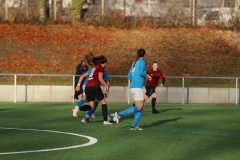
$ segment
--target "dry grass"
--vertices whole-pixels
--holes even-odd
[[[150,68],[153,61],[157,60],[161,68],[167,76],[239,76],[240,53],[235,46],[231,46],[223,36],[216,35],[214,30],[210,30],[205,28],[197,29],[186,28],[170,29],[165,28],[153,29],[146,28],[127,30],[111,28],[105,28],[90,26],[79,23],[75,25],[59,25],[39,26],[19,24],[0,24],[0,69],[1,73],[49,73],[74,74],[76,65],[84,58],[84,54],[91,50],[95,54],[102,54],[107,56],[108,60],[107,71],[111,74],[121,74],[126,75],[132,62],[135,60],[136,52],[139,48],[144,48],[147,52],[145,59],[147,63],[147,68]]]

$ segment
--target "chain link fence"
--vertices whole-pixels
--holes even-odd
[[[212,22],[217,20],[224,21],[220,19],[230,20],[230,16],[239,15],[239,0],[166,0],[91,0],[92,4],[89,5],[87,12],[83,19],[80,18],[81,10],[81,0],[0,0],[0,20],[2,21],[6,20],[12,22],[25,22],[32,21],[30,22],[49,20],[61,22],[85,21],[91,23],[111,23],[121,21],[134,23],[143,22],[179,26],[188,24],[191,25],[204,25],[209,22]]]

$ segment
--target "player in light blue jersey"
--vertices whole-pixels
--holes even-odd
[[[129,88],[135,102],[135,106],[132,106],[120,112],[115,112],[115,117],[116,123],[119,123],[119,119],[123,116],[130,114],[135,114],[134,117],[134,119],[130,129],[133,130],[143,130],[137,125],[141,118],[145,107],[144,94],[143,90],[144,80],[146,76],[146,64],[143,58],[145,54],[145,50],[143,49],[139,49],[137,52],[137,56],[136,60],[132,65],[130,70],[128,74],[128,79],[131,81],[130,86]]]

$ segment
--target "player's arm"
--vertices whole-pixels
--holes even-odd
[[[150,82],[152,79],[152,77],[150,75],[150,71],[148,70],[146,74],[146,76]]]
[[[106,82],[109,87],[108,89],[110,89],[110,82],[108,77],[108,73],[104,70],[103,77],[104,81]],[[107,98],[109,94],[109,90],[107,91],[106,89],[105,94],[106,99]]]
[[[104,82],[103,76],[103,72],[99,72],[98,74],[98,78],[101,83],[105,86],[106,86],[106,91],[110,90],[109,89],[109,87],[105,81]]]
[[[86,72],[80,76],[78,83],[75,89],[77,92],[80,91],[80,85],[83,79],[88,76],[88,73]]]
[[[160,76],[162,80],[161,84],[160,85],[161,87],[164,86],[165,81],[165,77],[162,71],[160,71]]]
[[[162,78],[162,82],[161,82],[160,86],[163,87],[165,82],[165,78],[166,77]]]
[[[107,91],[106,89],[105,94],[106,99],[109,95],[109,90]],[[108,79],[106,82],[109,87],[110,90],[110,83]]]
[[[139,62],[139,72],[140,76],[145,77],[146,77],[146,65],[144,61],[143,60],[140,64]]]

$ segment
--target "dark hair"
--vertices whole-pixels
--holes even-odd
[[[157,65],[157,61],[156,60],[152,63],[155,64],[156,63]]]
[[[146,53],[144,49],[142,48],[138,50],[137,53],[137,57],[134,63],[133,67],[135,67],[136,63],[139,58],[144,57],[145,53]]]
[[[95,57],[92,52],[89,52],[89,53],[85,55],[85,60],[86,58],[87,62],[90,66],[94,66],[95,64],[95,66],[99,64],[103,64],[107,62],[107,58],[106,57],[102,55],[98,56]]]

